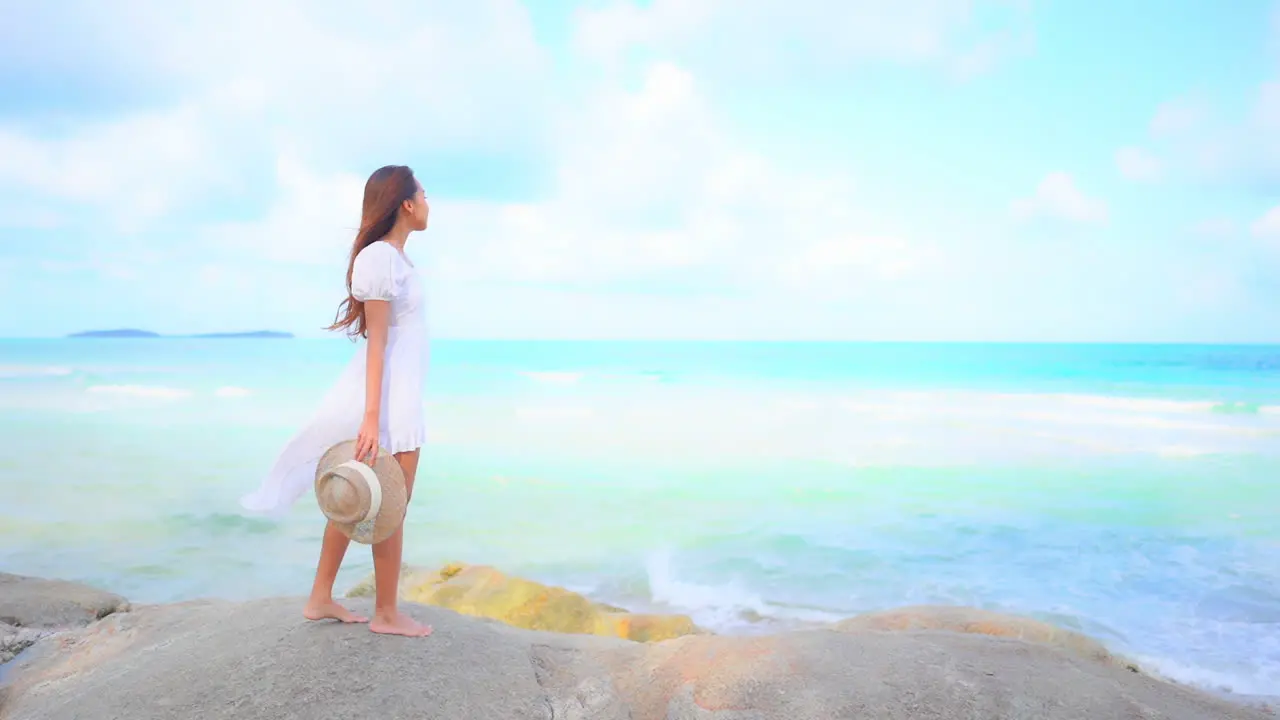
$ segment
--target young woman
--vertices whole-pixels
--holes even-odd
[[[259,489],[241,500],[247,510],[279,516],[313,486],[315,469],[322,454],[334,444],[356,437],[356,459],[372,461],[380,445],[395,456],[404,474],[410,499],[425,433],[422,392],[427,352],[425,309],[420,278],[403,250],[410,234],[427,228],[429,209],[423,189],[408,166],[386,166],[372,173],[365,186],[361,224],[351,251],[347,273],[347,296],[330,330],[342,329],[354,338],[365,339],[363,350],[357,351],[310,421],[287,443]],[[403,543],[403,527],[372,548],[375,576],[375,609],[372,621],[353,613],[333,600],[333,585],[350,540],[330,523],[325,531],[313,587],[303,613],[309,620],[332,619],[350,623],[369,622],[373,632],[419,637],[429,635],[432,627],[420,624],[398,611],[397,598]]]

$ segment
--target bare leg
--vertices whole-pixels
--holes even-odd
[[[333,599],[332,594],[337,574],[350,541],[349,538],[336,529],[332,523],[327,523],[323,538],[320,557],[311,594],[303,611],[304,617],[311,620],[333,619],[348,623],[357,623],[368,622],[367,618],[352,613]]]
[[[399,612],[397,605],[403,546],[403,524],[386,540],[372,547],[375,576],[375,613],[369,628],[374,632],[415,637],[423,637],[432,633],[432,627],[418,623],[408,616]],[[406,481],[407,498],[411,499],[419,456],[419,450],[396,454]]]

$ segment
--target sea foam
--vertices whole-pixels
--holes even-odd
[[[89,394],[170,400],[184,399],[191,396],[192,392],[185,389],[159,386],[139,385],[91,385],[84,390]]]

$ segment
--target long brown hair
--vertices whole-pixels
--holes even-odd
[[[347,298],[340,304],[333,324],[327,330],[345,329],[347,334],[353,338],[367,336],[364,305],[351,294],[354,263],[357,256],[365,248],[389,234],[396,222],[403,202],[412,198],[419,188],[412,170],[408,166],[388,165],[375,170],[366,182],[363,199],[361,225],[352,245],[346,277]]]

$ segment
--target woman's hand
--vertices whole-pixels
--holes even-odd
[[[372,467],[376,459],[379,446],[379,436],[378,417],[366,415],[362,423],[356,440],[355,453],[355,459]]]

